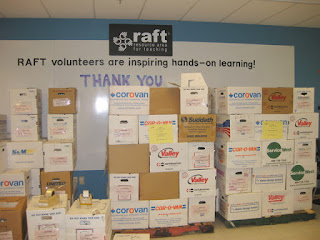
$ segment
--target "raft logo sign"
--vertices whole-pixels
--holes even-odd
[[[149,25],[127,24],[109,24],[109,55],[114,56],[172,56],[172,25]]]

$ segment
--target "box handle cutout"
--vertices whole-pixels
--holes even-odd
[[[64,121],[64,119],[57,119],[57,121]]]
[[[306,93],[301,93],[301,95],[305,96],[306,95],[308,94]]]
[[[53,178],[52,181],[55,182],[59,182],[60,180],[60,178]]]
[[[65,95],[65,93],[58,93],[58,95]]]
[[[128,121],[127,120],[124,120],[120,121],[120,124],[128,124]]]
[[[28,120],[21,120],[21,122],[28,122]]]
[[[22,96],[26,96],[27,94],[25,93],[21,93],[18,95]]]
[[[7,219],[0,219],[0,222],[3,223],[7,222]]]
[[[203,147],[198,147],[198,150],[205,150],[207,148]]]
[[[237,172],[234,174],[238,175],[242,175],[242,174],[241,170],[240,172]]]
[[[199,93],[197,92],[192,92],[189,94],[193,94],[194,95]]]
[[[122,179],[119,181],[124,182],[128,182],[130,180],[126,179]]]
[[[310,144],[306,143],[304,144],[302,145],[304,146],[308,146]]]
[[[52,218],[52,216],[42,216],[41,219],[44,220],[51,220]]]
[[[306,195],[306,192],[300,192],[300,195]]]
[[[63,150],[60,149],[54,149],[55,152],[59,152]]]
[[[246,122],[248,120],[244,119],[240,119],[240,122]]]
[[[206,204],[206,202],[204,201],[199,201],[199,204]]]

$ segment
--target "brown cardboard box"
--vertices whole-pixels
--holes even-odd
[[[42,169],[41,174],[41,191],[44,196],[45,193],[47,188],[54,188],[57,194],[66,194],[68,195],[68,199],[71,200],[72,199],[73,181],[73,172],[68,171],[62,172],[45,172]]]
[[[179,118],[179,138],[178,142],[215,142],[216,138],[216,114],[198,114],[194,115],[188,114],[180,114],[178,118]]]
[[[140,174],[140,200],[156,200],[175,199],[179,198],[179,172],[161,172],[157,173],[152,173]]]
[[[6,239],[21,240],[25,238],[27,227],[26,219],[27,197],[0,197],[0,233],[6,236],[12,234],[13,238],[1,236],[0,239]]]
[[[149,144],[131,144],[127,145],[108,145],[108,153],[107,166],[110,173],[148,173],[149,171]]]
[[[262,114],[286,114],[293,113],[293,88],[284,88],[280,87],[282,88],[262,88]]]
[[[149,108],[150,115],[165,114],[180,114],[180,89],[178,88],[150,88],[150,110]]]
[[[77,94],[76,88],[49,88],[48,92],[49,100],[49,104],[48,102],[49,108],[49,114],[73,114],[77,113],[76,108],[76,92]]]

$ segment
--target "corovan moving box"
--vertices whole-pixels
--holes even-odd
[[[314,112],[314,101],[315,103],[314,94],[314,88],[294,88],[293,91],[293,113],[310,113]]]
[[[12,115],[23,114],[21,115],[34,114],[32,115],[40,114],[41,110],[40,91],[41,90],[37,89],[28,88],[26,89],[10,89],[10,103],[11,113]]]
[[[73,114],[77,113],[76,105],[77,89],[75,88],[49,88],[48,91],[48,96],[49,114]]]
[[[39,141],[40,139],[41,131],[40,120],[39,115],[12,115],[11,118],[11,140],[14,141]]]
[[[288,88],[281,87],[277,88],[262,88],[262,113],[265,114],[289,114],[293,112],[293,88]]]
[[[8,197],[25,196],[29,196],[31,191],[30,178],[30,169],[7,169],[7,170],[0,174],[0,197]]]
[[[76,139],[76,125],[77,123],[76,114],[48,114],[47,117],[47,132],[48,140],[71,140]]]
[[[180,89],[178,88],[173,87],[171,88],[150,88],[150,110],[149,108],[150,115],[172,114],[180,114]]]

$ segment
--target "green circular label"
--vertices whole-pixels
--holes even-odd
[[[269,144],[267,148],[267,154],[270,158],[274,159],[279,157],[280,156],[282,151],[281,146],[280,144],[276,142],[273,142]]]
[[[294,166],[291,170],[291,178],[296,181],[300,181],[304,176],[305,175],[305,171],[303,167],[304,166],[299,165]]]

